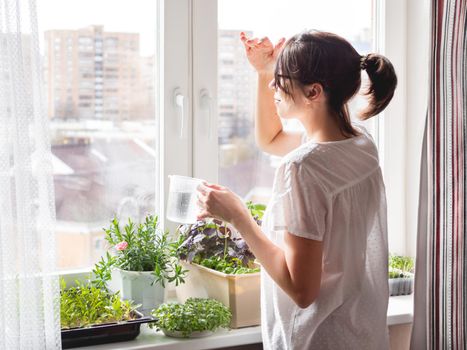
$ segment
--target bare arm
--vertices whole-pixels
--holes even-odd
[[[287,132],[283,130],[283,126],[279,116],[278,116],[274,102],[274,91],[268,87],[269,84],[273,78],[273,74],[263,73],[258,73],[257,101],[255,119],[255,136],[257,145],[264,151],[273,155],[282,156],[288,153],[300,145],[302,134],[298,132]]]
[[[265,235],[239,197],[225,187],[212,184],[203,183],[203,185],[198,187],[198,198],[200,207],[205,209],[197,216],[200,220],[207,217],[212,217],[230,222],[241,234],[247,243],[250,249],[266,271],[280,288],[301,308],[307,307],[317,298],[320,288],[322,265],[322,242],[296,236],[288,232],[284,232],[284,247],[279,247]]]
[[[277,246],[262,233],[260,228],[251,217],[249,221],[242,220],[237,228],[262,266],[276,283],[299,307],[304,308],[308,307],[319,296],[322,266],[322,242],[296,236],[286,231],[284,234],[284,247],[282,248]]]
[[[255,118],[255,134],[256,142],[261,149],[266,152],[275,155],[282,156],[288,153],[300,145],[301,139],[301,133],[284,131],[280,118],[277,114],[274,102],[274,90],[268,86],[273,79],[273,70],[277,56],[284,43],[285,39],[281,39],[274,47],[268,38],[258,39],[248,39],[242,32],[241,39],[244,44],[248,60],[258,73],[257,100]]]

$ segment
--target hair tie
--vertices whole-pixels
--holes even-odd
[[[364,55],[360,57],[360,67],[362,70],[366,70],[368,64],[368,60],[369,54],[368,55]]]

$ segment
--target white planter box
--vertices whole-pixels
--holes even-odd
[[[213,270],[197,264],[193,264],[183,263],[183,267],[189,270],[184,284],[179,285],[176,289],[177,297],[179,302],[184,303],[189,297],[212,298],[221,302],[231,310],[232,316],[231,328],[236,328],[259,325],[261,317],[260,312],[260,272],[248,274],[227,274]]]

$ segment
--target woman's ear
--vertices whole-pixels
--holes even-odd
[[[314,83],[304,87],[304,94],[307,101],[305,102],[310,103],[316,100],[322,96],[324,91],[322,85],[318,83]]]

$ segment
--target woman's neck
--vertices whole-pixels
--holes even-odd
[[[330,112],[325,108],[315,109],[309,111],[301,117],[299,119],[302,124],[306,130],[307,135],[308,139],[317,142],[321,142],[336,141],[343,140],[348,138],[348,136],[344,135],[341,130],[338,124],[337,118]]]

